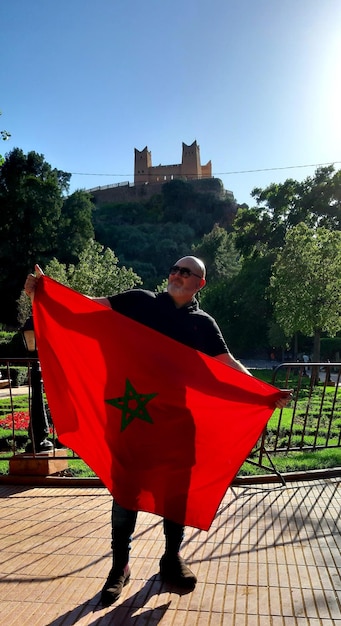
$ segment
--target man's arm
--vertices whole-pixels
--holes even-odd
[[[39,278],[45,274],[39,266],[40,265],[35,265],[35,274],[29,274],[26,279],[24,287],[25,292],[31,299],[32,303],[33,303],[35,292]],[[92,300],[110,308],[111,306],[109,299],[105,297],[93,297]]]
[[[216,356],[215,358],[221,362],[232,367],[237,370],[245,373],[251,376],[253,376],[252,375],[248,369],[244,366],[236,359],[229,353],[223,353],[221,354]]]
[[[92,300],[100,304],[109,308],[112,308],[110,302],[108,298],[104,297],[91,297]]]
[[[214,357],[221,362],[249,375],[252,376],[251,372],[238,361],[229,353],[224,353]],[[289,403],[292,398],[292,390],[285,389],[281,389],[282,397],[277,400],[274,407],[281,409],[286,407]]]

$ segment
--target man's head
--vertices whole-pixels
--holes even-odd
[[[182,306],[191,301],[193,297],[199,290],[203,288],[206,283],[205,277],[206,275],[206,269],[204,264],[199,258],[192,256],[187,256],[178,260],[170,269],[168,280],[167,290],[177,306]]]

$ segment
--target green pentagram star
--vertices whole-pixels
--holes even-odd
[[[137,418],[150,423],[154,423],[151,418],[146,409],[146,404],[157,395],[157,393],[145,394],[139,394],[134,388],[130,381],[127,378],[126,383],[125,394],[121,397],[106,400],[106,402],[121,410],[122,411],[121,428],[121,432],[136,418]]]

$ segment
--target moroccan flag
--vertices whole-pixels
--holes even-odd
[[[279,390],[161,334],[85,297],[43,275],[38,282],[33,308],[35,329],[39,356],[48,403],[60,441],[79,455],[98,475],[120,505],[128,509],[152,512],[182,524],[208,530],[225,493],[241,465],[257,441],[273,411],[275,400],[282,395]]]

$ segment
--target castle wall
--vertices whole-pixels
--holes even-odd
[[[206,165],[201,166],[201,174],[202,178],[212,178],[212,164],[210,160]]]
[[[181,169],[181,165],[170,165],[164,166],[160,165],[149,168],[148,174],[149,176],[148,182],[153,183],[160,182],[165,182],[181,177],[182,174]]]
[[[95,188],[88,190],[95,204],[100,204],[114,202],[140,202],[148,199],[153,195],[161,193],[163,183],[169,181],[162,181],[137,185],[127,182]],[[209,192],[214,193],[217,198],[224,200],[227,196],[234,200],[233,193],[224,189],[221,179],[211,178],[209,180],[200,179],[190,180],[195,190],[195,191],[205,193]]]
[[[180,178],[191,181],[196,187],[197,191],[210,191],[223,198],[226,193],[221,182],[212,178],[212,165],[210,160],[206,165],[201,165],[200,158],[200,148],[196,141],[189,146],[182,142],[182,164],[152,166],[152,156],[147,146],[141,151],[134,149],[134,184],[126,182],[94,188],[89,190],[93,197],[95,203],[99,204],[113,202],[137,202],[148,199],[153,195],[161,192],[161,186],[166,182]],[[211,179],[212,183],[206,182],[202,188],[199,182],[203,179]]]

